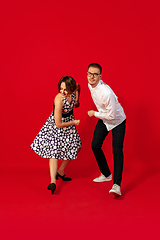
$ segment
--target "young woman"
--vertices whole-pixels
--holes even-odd
[[[58,88],[59,92],[56,96],[54,100],[54,105],[53,111],[43,126],[31,145],[31,149],[39,155],[44,158],[48,158],[49,162],[51,182],[47,188],[53,194],[56,188],[56,181],[59,177],[64,181],[71,181],[72,179],[67,177],[64,173],[65,168],[72,160],[77,158],[77,154],[81,147],[81,141],[75,125],[79,125],[80,120],[74,120],[73,107],[79,107],[79,101],[80,87],[71,76],[65,76],[60,79],[58,84]],[[58,160],[63,160],[59,168],[58,167]]]

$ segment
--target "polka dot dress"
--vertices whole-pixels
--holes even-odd
[[[33,151],[39,155],[44,158],[53,158],[63,160],[67,160],[76,159],[77,157],[77,149],[81,147],[81,141],[77,130],[75,126],[75,125],[70,126],[62,128],[57,128],[55,122],[54,115],[54,111],[53,111],[47,120],[34,140],[30,147]],[[64,105],[62,109],[62,122],[66,122],[73,121],[74,119],[73,109],[75,102],[75,95],[73,92],[71,103],[69,103],[67,99],[63,98]]]

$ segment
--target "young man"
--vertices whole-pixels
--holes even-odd
[[[94,116],[99,119],[95,128],[92,142],[91,146],[101,172],[101,175],[93,180],[95,182],[101,182],[108,181],[112,180],[112,175],[109,168],[104,154],[102,150],[102,145],[104,140],[110,131],[112,131],[113,156],[114,160],[114,167],[113,184],[112,188],[108,193],[116,195],[121,195],[121,185],[123,165],[123,144],[125,132],[126,118],[124,111],[118,100],[117,96],[115,94],[109,86],[101,80],[102,67],[96,63],[91,63],[88,67],[87,77],[88,81],[88,86],[90,90],[93,101],[96,106],[98,111],[91,110],[87,112],[90,117]]]

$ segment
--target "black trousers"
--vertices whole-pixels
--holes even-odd
[[[121,184],[123,167],[123,145],[125,133],[126,124],[126,120],[124,120],[121,124],[112,129],[112,140],[113,152],[114,166],[113,183],[117,183],[120,187]],[[111,173],[104,154],[102,150],[102,144],[109,132],[106,127],[106,126],[101,119],[99,119],[95,128],[95,129],[91,146],[96,159],[100,170],[102,174],[108,177]]]

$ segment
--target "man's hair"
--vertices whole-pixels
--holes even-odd
[[[100,71],[100,75],[102,72],[102,67],[97,63],[92,63],[88,65],[88,69],[91,67],[98,68]]]
[[[73,93],[76,89],[77,85],[76,87],[76,81],[70,76],[65,76],[61,78],[58,84],[58,89],[60,92],[61,84],[63,81],[66,85],[66,89],[69,93]]]

